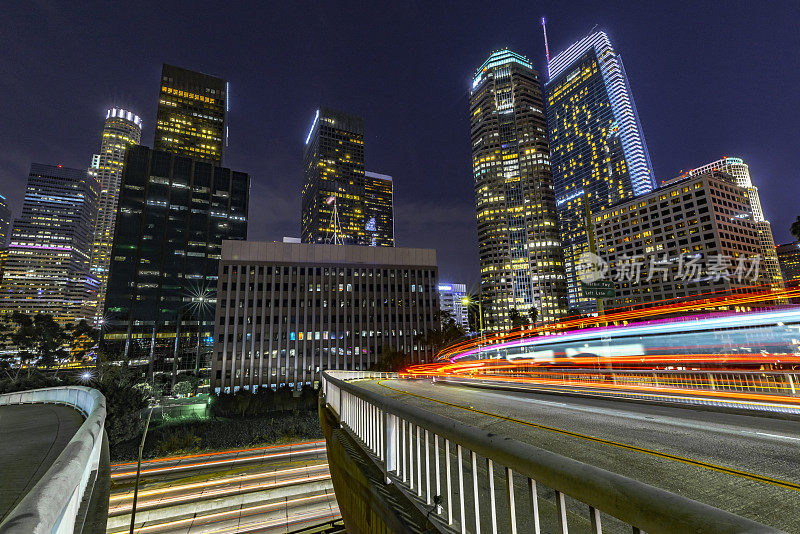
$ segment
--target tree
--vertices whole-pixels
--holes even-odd
[[[516,328],[524,326],[525,321],[521,313],[515,308],[511,308],[509,312],[509,318],[511,322],[512,328]]]
[[[99,331],[91,327],[86,320],[81,320],[78,324],[68,330],[70,338],[70,354],[74,359],[81,360],[85,359],[90,352],[96,345],[99,338]]]
[[[791,224],[790,231],[791,234],[798,240],[800,240],[800,216],[798,216],[795,221]]]
[[[138,378],[136,373],[125,365],[104,364],[105,368],[100,373],[100,379],[91,384],[105,396],[107,413],[105,426],[111,445],[135,438],[140,434],[143,424],[140,413],[147,405],[147,393],[136,384]]]
[[[65,329],[55,321],[51,315],[39,313],[33,316],[19,312],[14,312],[8,321],[4,324],[1,335],[6,348],[11,348],[14,355],[4,363],[8,372],[16,363],[17,367],[14,373],[14,380],[18,379],[21,371],[25,367],[29,376],[34,367],[48,367],[68,357],[69,353],[67,349],[70,337]]]
[[[538,319],[538,309],[534,306],[533,306],[529,309],[528,314],[528,318],[529,316],[531,326],[535,325]]]
[[[173,388],[173,394],[180,395],[187,395],[191,393],[194,389],[193,384],[188,380],[184,380],[177,382]]]
[[[464,337],[466,333],[461,325],[457,324],[450,314],[441,311],[434,314],[435,321],[442,325],[440,328],[432,328],[423,334],[417,336],[415,340],[431,349],[435,354]]]
[[[410,357],[402,351],[396,350],[390,346],[386,345],[383,348],[381,358],[372,366],[372,370],[386,372],[398,372],[405,368],[410,363]]]

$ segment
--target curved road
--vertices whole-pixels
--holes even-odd
[[[0,522],[36,484],[52,465],[83,423],[84,419],[82,414],[71,407],[52,404],[24,404],[0,406],[0,446],[2,450],[0,457],[0,471],[2,478],[0,485]]]
[[[427,380],[356,381],[359,386],[493,433],[504,435],[641,481],[790,532],[800,532],[800,431],[800,422],[603,399],[581,398],[537,393],[505,392],[440,383],[433,385]]]

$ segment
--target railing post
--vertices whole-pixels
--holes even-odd
[[[396,422],[395,416],[391,415],[386,411],[383,411],[383,415],[384,437],[383,441],[384,467],[387,484],[391,482],[388,473],[397,470],[397,464],[395,456],[396,450],[395,444]]]
[[[589,516],[592,532],[592,534],[602,534],[602,529],[601,522],[600,511],[593,507],[589,505]]]
[[[791,392],[792,395],[796,395],[796,391],[795,387],[791,373],[787,373],[786,376]]]
[[[536,481],[528,477],[528,482],[530,493],[531,502],[533,518],[533,529],[534,534],[541,534],[540,521],[538,506],[538,494],[537,490]]]
[[[453,501],[452,484],[451,471],[450,448],[450,444],[448,439],[445,439],[444,443],[445,451],[446,481],[446,485],[448,500],[448,525],[453,525],[454,522],[453,517]]]
[[[473,483],[474,512],[476,525],[475,530],[476,534],[480,534],[480,513],[478,485],[477,466],[477,456],[474,451],[470,451],[471,457],[471,463]]]
[[[462,446],[457,443],[458,480],[459,486],[460,511],[461,531],[462,533],[466,533],[465,503],[464,493],[463,470],[463,461]]]
[[[421,430],[418,425],[416,428],[416,457],[417,479],[417,496],[421,497],[423,493],[422,482],[422,470],[421,453],[421,449],[420,436]]]
[[[511,534],[517,534],[516,509],[513,476],[513,469],[506,467],[505,470],[507,490],[507,500],[509,508],[509,513],[511,530]]]
[[[440,503],[441,503],[441,499],[440,474],[441,476],[440,467],[439,438],[437,434],[434,433],[434,451],[435,457],[436,495],[440,497]],[[442,510],[442,506],[439,503],[436,510],[437,514],[441,514]]]
[[[431,504],[431,495],[430,472],[430,456],[429,443],[430,437],[428,429],[425,429],[424,433],[425,447],[424,446],[425,454],[425,470],[426,480],[425,484],[426,488],[426,504],[429,505]]]
[[[568,528],[566,510],[565,495],[559,491],[555,491],[555,498],[556,502],[559,526],[559,531],[562,534],[568,534]]]
[[[497,518],[495,492],[495,483],[493,462],[490,458],[486,458],[487,469],[489,485],[490,509],[492,529],[492,534],[497,534]]]

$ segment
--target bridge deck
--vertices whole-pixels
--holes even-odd
[[[587,399],[547,394],[508,392],[408,380],[354,381],[361,387],[498,435],[508,436],[586,463],[591,464],[790,532],[800,532],[800,467],[797,453],[800,442],[800,422],[598,399]],[[481,474],[481,484],[487,479]],[[479,471],[486,467],[479,463]]]
[[[70,407],[50,404],[27,404],[0,407],[0,474],[0,522],[47,471],[82,424],[84,419],[80,412]]]

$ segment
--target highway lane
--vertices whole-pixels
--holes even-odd
[[[484,431],[512,437],[572,458],[604,468],[790,532],[800,531],[800,459],[800,423],[789,421],[602,399],[591,399],[545,394],[494,391],[446,384],[431,385],[429,381],[388,380],[380,382],[358,381],[363,387],[474,426]]]
[[[141,465],[141,476],[146,477],[223,468],[239,465],[305,458],[317,458],[325,454],[325,441],[302,442],[293,444],[248,448],[212,453],[205,453],[185,455],[143,461]],[[124,479],[135,478],[137,462],[123,462],[111,464],[111,476],[113,481],[119,481]]]
[[[193,454],[150,460],[142,465],[144,475],[139,484],[135,533],[221,533],[286,531],[288,527],[298,528],[336,519],[339,515],[326,458],[324,442],[314,441],[301,443],[200,454]],[[107,532],[127,532],[132,504],[134,479],[129,474],[135,471],[135,463],[124,462],[114,465]]]

